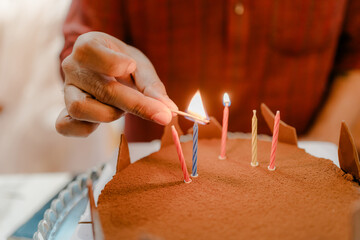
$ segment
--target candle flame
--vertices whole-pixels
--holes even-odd
[[[187,114],[188,113],[197,117],[204,120],[208,120],[209,119],[207,114],[204,108],[201,96],[199,90],[195,93],[195,94],[191,100],[187,110]],[[191,120],[193,120],[192,118]]]
[[[231,103],[228,93],[224,93],[223,98],[223,105],[226,106],[226,105],[229,106],[231,105]]]

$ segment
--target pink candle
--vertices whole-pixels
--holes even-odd
[[[278,140],[279,131],[280,117],[280,113],[281,112],[277,111],[275,116],[274,123],[273,134],[271,151],[270,160],[270,165],[269,163],[268,169],[272,171],[275,170],[275,161],[276,151]]]
[[[227,93],[225,93],[223,99],[224,110],[223,113],[222,132],[221,143],[221,147],[220,152],[219,159],[223,160],[226,159],[226,145],[227,135],[228,125],[229,111],[229,107],[231,104],[231,102]]]
[[[188,173],[186,164],[182,150],[178,135],[178,134],[174,126],[174,125],[171,126],[172,132],[173,140],[175,144],[178,155],[181,165],[181,166],[183,173],[184,177],[184,181],[185,183],[189,183],[193,180],[191,180]]]

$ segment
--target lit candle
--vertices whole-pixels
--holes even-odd
[[[181,146],[177,131],[176,130],[174,126],[174,125],[171,126],[172,132],[173,140],[175,144],[177,152],[181,165],[181,166],[183,173],[184,177],[184,181],[185,183],[189,183],[192,181],[189,176],[187,169],[186,163],[184,157]]]
[[[251,166],[253,166],[254,167],[259,165],[258,161],[257,160],[257,123],[256,110],[253,110],[252,125],[252,157]]]
[[[196,121],[195,122],[193,126],[193,147],[192,164],[192,172],[191,176],[193,177],[197,177],[198,176],[197,171],[197,158],[198,140],[198,125]]]
[[[220,152],[219,159],[223,160],[226,159],[226,145],[227,135],[228,125],[229,111],[229,107],[231,104],[231,102],[228,94],[226,92],[223,96],[223,103],[224,107],[223,116],[222,128],[221,147]]]
[[[275,116],[274,123],[273,134],[271,152],[270,159],[270,163],[268,167],[269,170],[274,171],[275,169],[275,161],[276,151],[278,140],[279,131],[280,117],[280,113],[281,112],[277,111]]]
[[[197,166],[198,138],[198,123],[202,124],[206,124],[207,123],[209,118],[208,117],[205,111],[201,97],[200,93],[198,90],[190,102],[187,112],[190,116],[194,116],[197,118],[195,119],[193,117],[185,116],[188,119],[194,121],[193,132],[193,145],[192,166],[192,172],[191,176],[193,177],[197,177],[198,175],[197,170]],[[198,121],[196,119],[201,119],[203,121]]]

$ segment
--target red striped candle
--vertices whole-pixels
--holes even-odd
[[[229,97],[227,93],[225,93],[223,97],[223,103],[224,107],[223,116],[222,128],[221,147],[220,152],[219,159],[223,160],[226,159],[226,147],[227,135],[228,125],[229,111],[229,107],[231,104],[230,98]]]
[[[186,164],[182,150],[178,135],[178,134],[174,126],[174,125],[171,126],[172,132],[173,140],[175,144],[177,152],[181,165],[181,166],[183,173],[184,177],[184,181],[185,183],[189,183],[193,180],[191,180],[188,173]]]
[[[268,169],[272,171],[275,170],[275,164],[276,150],[278,142],[279,129],[280,119],[280,113],[281,112],[277,111],[275,116],[274,123],[273,134],[271,152],[270,159],[270,163],[268,167]]]

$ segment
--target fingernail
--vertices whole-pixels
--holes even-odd
[[[167,125],[171,120],[171,115],[169,113],[165,112],[160,112],[153,115],[152,120],[161,125]]]
[[[135,71],[136,69],[136,63],[132,62],[131,62],[128,67],[127,70],[128,73],[131,73]]]

